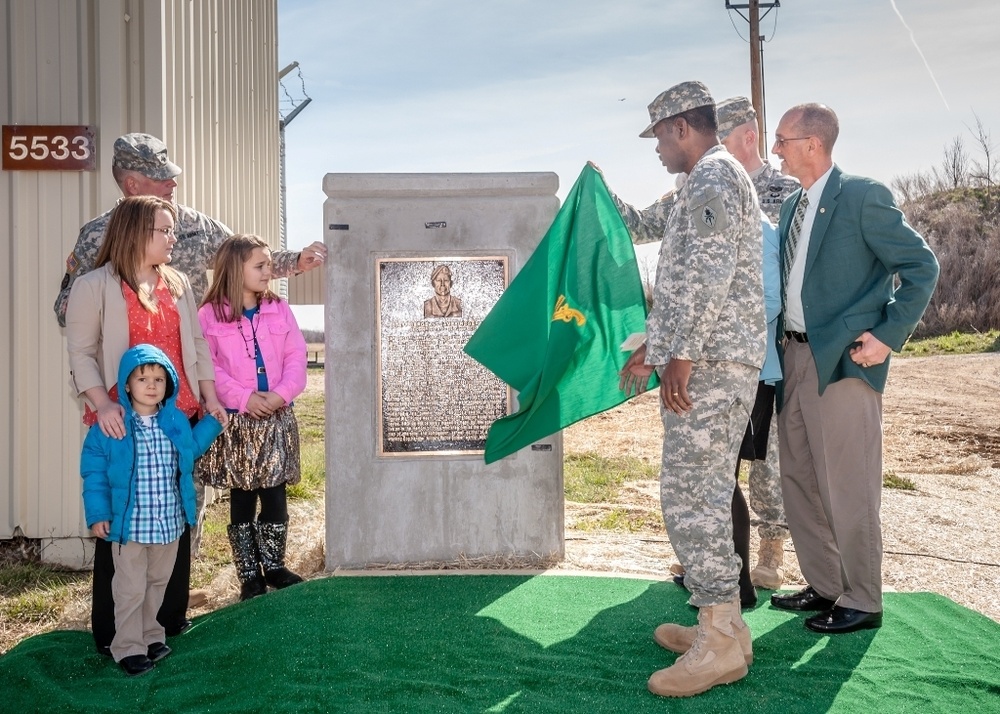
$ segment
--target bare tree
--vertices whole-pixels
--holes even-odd
[[[976,180],[977,184],[983,186],[987,189],[987,196],[990,197],[991,191],[995,184],[995,175],[997,171],[995,155],[996,155],[996,147],[992,141],[990,132],[984,127],[980,118],[974,112],[975,122],[975,129],[968,127],[984,160],[974,162],[972,178]]]
[[[942,172],[945,189],[955,189],[969,185],[970,171],[970,159],[965,149],[961,136],[956,136],[950,146],[946,147],[942,164]]]

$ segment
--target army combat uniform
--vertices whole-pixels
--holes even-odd
[[[669,214],[677,200],[678,190],[671,190],[645,209],[638,209],[626,203],[612,192],[612,197],[630,232],[634,244],[640,244],[659,241],[663,237]],[[796,179],[785,175],[766,162],[761,168],[750,174],[761,208],[773,225],[777,226],[781,204],[788,195],[800,187]]]
[[[673,189],[645,209],[640,210],[624,202],[615,194],[611,192],[612,198],[629,231],[634,244],[643,244],[662,240],[665,232],[670,212],[677,201],[677,190]]]
[[[761,208],[773,225],[777,226],[781,206],[786,197],[800,187],[799,182],[792,177],[784,175],[777,169],[770,164],[765,162],[763,166],[751,174],[752,181],[757,193]]]
[[[174,229],[176,237],[170,265],[188,276],[195,299],[200,303],[208,287],[207,271],[212,269],[219,246],[234,233],[225,225],[187,206],[177,205],[177,218]],[[66,272],[53,308],[60,326],[65,327],[66,306],[72,286],[76,279],[93,269],[113,208],[84,225],[81,229],[75,247],[66,260]],[[296,274],[299,255],[298,251],[277,251],[272,254],[272,271],[275,277],[286,277]]]
[[[736,458],[754,400],[760,368],[764,360],[766,327],[762,280],[762,236],[758,198],[746,170],[721,146],[712,147],[698,160],[669,213],[657,267],[652,309],[647,319],[647,364],[664,367],[673,357],[694,362],[687,390],[695,406],[683,417],[660,406],[664,432],[661,478],[661,506],[670,541],[686,570],[685,585],[691,590],[691,605],[705,607],[734,601],[738,596],[739,557],[734,553],[731,506]]]

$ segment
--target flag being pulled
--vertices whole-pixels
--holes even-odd
[[[486,464],[511,454],[582,419],[621,404],[628,398],[619,388],[619,374],[629,356],[618,348],[631,334],[645,330],[646,304],[631,238],[599,171],[586,165],[538,247],[466,344],[464,351],[518,391],[519,411],[494,422],[488,433],[485,450]],[[655,373],[649,387],[656,384]]]

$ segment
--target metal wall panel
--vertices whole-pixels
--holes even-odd
[[[293,280],[287,281],[287,300],[292,305],[324,305],[326,297],[326,278],[324,270],[317,269],[300,275]]]
[[[77,462],[83,434],[80,403],[69,387],[65,339],[50,310],[65,268],[64,262],[83,223],[114,205],[120,194],[110,174],[114,138],[131,131],[144,131],[165,139],[173,160],[183,168],[177,199],[225,222],[235,230],[259,233],[277,246],[279,238],[278,195],[277,0],[0,0],[0,121],[4,124],[57,124],[97,126],[98,171],[92,173],[0,171],[0,259],[11,268],[0,290],[0,539],[17,534],[46,539],[45,558],[80,565],[87,555]]]

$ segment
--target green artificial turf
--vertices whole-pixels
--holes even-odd
[[[832,637],[821,637],[803,628],[803,616],[777,610],[765,603],[744,614],[753,632],[755,661],[745,679],[687,700],[665,700],[647,693],[646,680],[654,670],[671,665],[676,656],[659,648],[650,638],[656,625],[667,620],[691,624],[696,620],[683,591],[671,583],[627,578],[487,574],[338,577],[316,580],[202,616],[190,631],[168,641],[174,652],[148,674],[129,680],[112,661],[95,653],[90,633],[59,631],[29,638],[0,658],[0,711],[9,712],[411,712],[761,712],[777,714],[831,712],[1000,712],[1000,625],[938,595],[888,593],[883,629]]]

